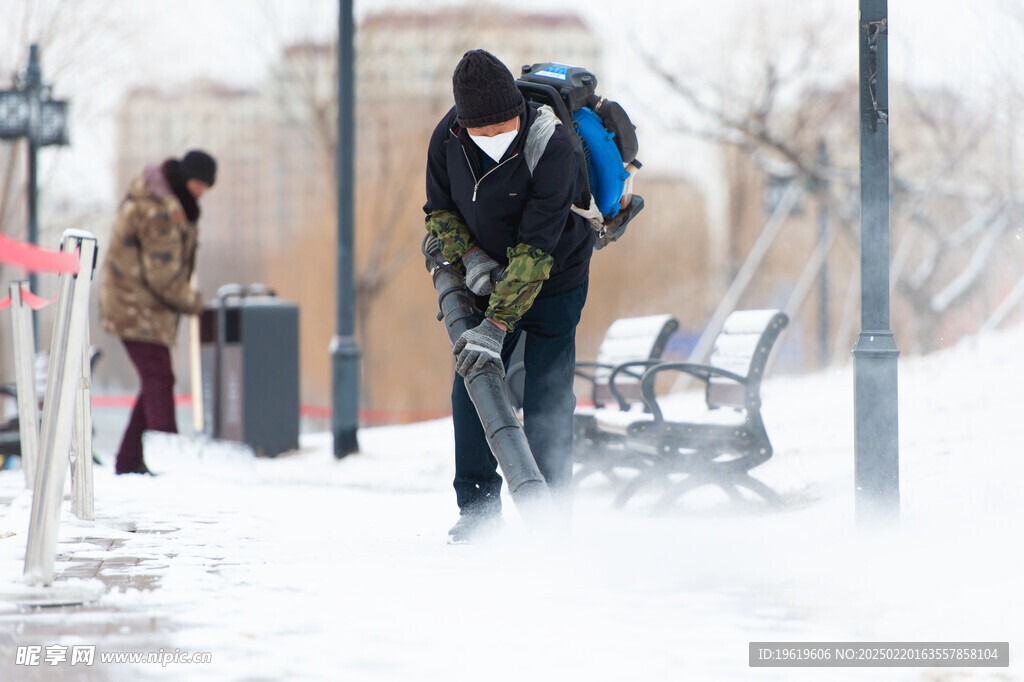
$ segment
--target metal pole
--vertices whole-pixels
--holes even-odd
[[[92,444],[91,385],[90,339],[88,324],[85,324],[81,352],[80,382],[77,388],[72,444],[72,510],[76,517],[83,520],[94,520],[94,500]]]
[[[66,273],[61,275],[43,415],[38,465],[35,480],[24,567],[24,579],[28,584],[52,585],[53,572],[65,476],[68,466],[76,400],[81,379],[82,347],[88,322],[88,303],[96,246],[95,238],[90,233],[68,229],[63,235],[61,251],[72,254],[79,248],[81,268],[77,275]]]
[[[36,348],[34,344],[34,328],[31,309],[25,304],[21,296],[22,287],[27,282],[17,281],[9,285],[14,343],[13,343],[22,462],[27,488],[33,488],[39,447],[39,429],[38,398],[36,390],[35,371]]]
[[[332,421],[335,457],[341,458],[358,450],[357,433],[358,426],[359,370],[360,353],[354,338],[354,318],[355,296],[353,264],[353,243],[354,221],[353,201],[354,115],[354,24],[352,0],[339,0],[338,70],[338,135],[336,151],[337,208],[336,323],[337,332],[331,343],[333,391],[333,408]]]
[[[897,360],[899,353],[890,327],[889,268],[890,241],[889,232],[889,177],[887,45],[887,0],[860,0],[859,33],[860,72],[861,256],[861,331],[854,349],[855,411],[855,467],[857,523],[893,522],[899,518],[898,414],[897,407]]]
[[[828,263],[827,258],[822,263],[819,278],[819,327],[818,331],[819,361],[821,367],[826,367],[829,363],[828,333],[829,329],[829,290]],[[824,171],[828,165],[828,157],[826,143],[822,140],[819,147],[819,166],[823,171],[817,188],[819,203],[819,243],[826,242],[829,232],[828,227],[829,218],[828,213],[828,181]]]
[[[39,45],[34,44],[30,46],[29,62],[26,72],[26,90],[29,114],[28,121],[28,173],[27,196],[28,218],[28,243],[38,246],[38,209],[37,205],[38,191],[37,183],[38,173],[37,161],[40,138],[41,114],[41,92],[42,82]],[[39,295],[37,273],[29,272],[29,290]],[[33,325],[33,335],[37,326]],[[38,342],[34,335],[33,343]]]

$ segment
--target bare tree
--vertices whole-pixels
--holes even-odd
[[[71,82],[86,90],[91,87],[99,90],[109,76],[104,70],[104,59],[123,34],[122,25],[109,6],[95,3],[71,3],[58,0],[4,0],[0,5],[0,89],[16,88],[24,75],[31,44],[40,45],[42,60],[44,86],[53,86],[53,97],[62,98]],[[24,139],[0,142],[0,232],[22,239],[28,238],[27,189],[28,182],[26,144]],[[55,245],[54,235],[69,227],[80,227],[95,219],[95,208],[71,206],[72,212],[63,216],[60,224],[47,219],[46,204],[41,202],[39,226],[41,241]],[[37,184],[41,198],[45,200],[53,187],[53,174],[60,160],[61,148],[51,147],[40,155],[41,169]],[[94,98],[79,98],[73,102],[73,120],[80,123],[101,114]],[[0,342],[0,380],[10,365],[10,344]],[[24,274],[17,268],[0,266],[0,281],[6,282]],[[45,339],[50,317],[45,310],[40,317],[39,337]],[[0,339],[9,338],[8,316],[0,316]]]
[[[894,322],[912,350],[928,351],[977,330],[1004,293],[1004,280],[1020,267],[1020,255],[1012,247],[1012,220],[1019,202],[1006,178],[1013,170],[1000,150],[1007,142],[981,106],[954,92],[916,88],[904,83],[890,83],[893,197],[892,238],[896,246],[891,280],[896,296],[894,307],[911,311]],[[760,76],[741,88],[720,82],[702,83],[671,68],[662,56],[643,54],[643,63],[667,85],[685,111],[678,131],[739,150],[763,175],[764,184],[795,181],[816,189],[816,201],[825,204],[848,249],[856,252],[859,239],[858,135],[855,128],[858,87],[850,78],[824,82],[813,73],[827,47],[815,38],[823,32],[810,27],[803,34],[786,33],[786,39],[799,42],[788,62],[775,54],[764,57],[757,67]],[[819,148],[823,141],[829,145],[828,161],[821,159]],[[830,260],[836,260],[835,248],[829,245]]]

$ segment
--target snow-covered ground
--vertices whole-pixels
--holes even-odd
[[[610,485],[598,480],[578,490],[572,538],[562,544],[536,541],[523,527],[507,499],[505,532],[483,545],[451,547],[444,540],[454,519],[451,420],[360,431],[361,454],[335,461],[327,434],[308,434],[298,454],[272,459],[200,460],[190,453],[161,452],[148,458],[159,477],[112,477],[109,466],[95,470],[96,522],[78,522],[65,504],[58,552],[61,557],[104,559],[99,576],[115,584],[97,603],[78,608],[38,609],[0,602],[0,679],[351,680],[922,680],[1021,680],[1024,631],[1021,544],[1024,516],[1023,418],[1024,328],[970,340],[949,351],[900,361],[901,523],[888,533],[857,531],[854,517],[852,368],[803,377],[775,377],[763,385],[764,414],[777,454],[752,473],[784,495],[788,506],[779,512],[754,503],[737,507],[698,495],[668,516],[653,518],[643,497],[623,511],[612,510]],[[1010,668],[749,668],[749,641],[1010,641]],[[211,652],[211,664],[95,664],[92,668],[15,666],[15,648],[29,644],[96,645],[99,651]],[[0,471],[0,586],[20,580],[30,505],[20,471]],[[58,561],[59,576],[75,561]]]

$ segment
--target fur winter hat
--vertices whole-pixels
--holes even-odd
[[[482,49],[477,49],[465,53],[453,72],[453,90],[459,125],[468,128],[482,127],[510,120],[525,112],[525,101],[515,84],[514,78],[508,68],[492,54]]]

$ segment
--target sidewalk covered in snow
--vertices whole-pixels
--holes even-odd
[[[749,641],[1010,641],[1011,668],[829,668],[828,680],[1024,680],[1015,661],[1024,637],[1017,540],[1024,528],[1024,498],[1018,490],[1024,467],[1016,451],[1024,433],[1020,396],[1004,378],[1020,370],[1024,328],[967,341],[949,351],[900,361],[900,414],[902,519],[898,528],[883,534],[858,533],[854,521],[851,372],[846,370],[796,378],[776,377],[763,385],[764,415],[777,452],[757,473],[787,501],[781,512],[756,504],[733,506],[709,495],[686,500],[668,516],[651,517],[642,494],[624,510],[612,511],[609,483],[590,480],[578,493],[573,533],[563,542],[538,541],[525,531],[508,499],[505,531],[483,546],[446,546],[445,534],[454,517],[451,420],[360,431],[362,454],[335,461],[327,434],[307,434],[298,453],[273,459],[199,460],[187,453],[155,452],[149,465],[162,475],[113,477],[109,465],[96,469],[96,522],[78,522],[64,506],[56,572],[58,581],[98,579],[106,591],[98,602],[76,607],[38,608],[0,602],[0,668],[2,679],[375,680],[449,680],[481,675],[489,680],[766,680],[823,679],[821,669],[748,667]],[[0,583],[20,580],[31,500],[19,470],[0,472]],[[95,646],[94,664],[47,663],[47,647]],[[122,652],[175,654],[167,663],[102,662],[99,657]],[[18,647],[42,647],[37,665],[17,665]],[[183,654],[209,653],[209,662],[185,663]]]

